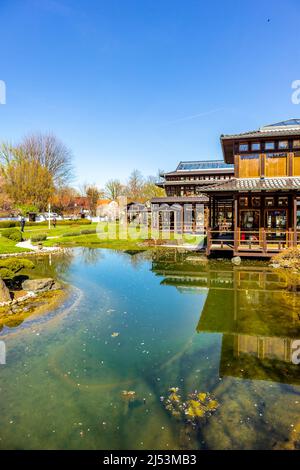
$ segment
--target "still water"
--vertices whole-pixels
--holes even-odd
[[[7,363],[0,366],[0,449],[261,449],[300,448],[300,367],[298,354],[300,334],[300,294],[294,280],[263,265],[243,262],[241,267],[232,267],[228,261],[202,261],[199,256],[172,251],[164,252],[124,253],[95,249],[77,249],[66,255],[36,260],[36,273],[56,276],[72,285],[70,298],[59,309],[41,317],[29,318],[19,326],[2,328],[0,340],[5,342],[7,350]],[[193,391],[208,393],[219,403],[218,409],[191,428],[184,419],[173,417],[164,405],[171,387],[179,387],[178,393],[185,401]],[[123,391],[135,391],[134,399],[128,400]]]

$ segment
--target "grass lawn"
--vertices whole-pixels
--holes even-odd
[[[19,253],[31,251],[26,249],[25,249],[14,246],[17,244],[15,242],[4,237],[0,236],[0,254]]]
[[[45,246],[53,246],[57,245],[66,247],[79,246],[89,246],[94,247],[109,248],[117,250],[143,250],[146,248],[142,243],[144,239],[143,238],[133,239],[135,238],[122,239],[110,237],[109,239],[101,239],[97,233],[91,234],[80,234],[81,230],[85,230],[96,229],[98,225],[97,222],[89,225],[84,224],[82,225],[66,225],[48,228],[47,226],[25,226],[24,239],[30,239],[33,235],[42,234],[47,234],[48,239],[42,243]],[[14,253],[28,251],[15,246],[15,242],[0,236],[0,253]],[[200,236],[194,237],[187,237],[183,240],[179,240],[177,244],[192,244],[198,242],[204,237]],[[171,234],[170,241],[174,240],[174,234]],[[118,235],[119,230],[118,225],[116,230]],[[69,232],[70,236],[63,236]],[[164,243],[168,243],[167,238]],[[104,222],[103,227],[107,225]],[[0,235],[2,230],[0,228]]]

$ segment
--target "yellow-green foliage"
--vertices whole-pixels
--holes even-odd
[[[219,404],[216,400],[211,397],[209,393],[201,392],[202,393],[194,392],[189,394],[188,398],[185,402],[178,393],[179,389],[174,387],[169,389],[170,393],[168,397],[165,402],[165,408],[171,413],[173,417],[196,424],[200,419],[208,417],[218,409]]]
[[[6,258],[8,259],[4,259],[0,260],[0,278],[5,279],[11,279],[15,277],[15,276],[20,270],[25,269],[32,269],[34,268],[34,264],[29,260],[22,258]]]

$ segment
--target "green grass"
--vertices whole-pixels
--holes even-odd
[[[15,242],[4,237],[0,236],[0,254],[20,253],[31,251],[23,248],[16,247],[16,242]]]
[[[101,239],[98,234],[87,234],[72,236],[71,234],[80,232],[82,230],[93,229],[97,228],[98,224],[94,223],[88,226],[84,225],[72,225],[58,226],[54,229],[52,225],[49,230],[47,226],[38,226],[40,225],[25,227],[24,238],[29,239],[34,235],[41,233],[46,233],[49,238],[43,242],[43,246],[53,246],[72,247],[76,246],[108,248],[118,250],[144,250],[143,238],[133,239],[129,238],[124,240],[118,238],[119,232],[119,227],[116,228],[117,238],[115,239],[111,236],[107,239]],[[29,251],[16,247],[14,242],[3,237],[0,237],[0,253],[14,253]],[[202,236],[198,236],[194,237],[187,237],[183,240],[178,240],[178,244],[194,244],[202,239]],[[174,234],[170,233],[170,241],[174,240]],[[165,243],[168,243],[168,240],[163,238],[161,232],[159,237],[164,239]],[[62,236],[69,232],[71,236]],[[106,227],[105,222],[101,226]],[[3,229],[0,229],[0,235],[1,233]],[[112,224],[109,229],[112,229]]]

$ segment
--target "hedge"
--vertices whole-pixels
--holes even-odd
[[[40,233],[35,235],[34,234],[31,238],[31,241],[34,242],[45,241],[47,238],[47,234],[45,233]]]
[[[96,234],[97,230],[96,232],[96,229],[84,229],[83,231],[82,229],[80,233],[83,235],[94,234]]]
[[[56,223],[57,226],[62,225],[60,226],[67,225],[89,225],[93,222],[92,221],[87,219],[78,219],[74,220],[57,220]],[[20,227],[20,221],[0,221],[0,229],[5,228],[3,229],[7,228]],[[33,226],[48,226],[49,221],[44,221],[42,222],[26,222],[26,226],[28,227]],[[52,225],[52,220],[51,223]]]
[[[22,233],[21,231],[16,228],[9,228],[2,231],[1,235],[7,238],[16,242],[20,242],[23,240]]]
[[[67,237],[80,236],[81,234],[81,232],[79,231],[77,232],[69,232],[62,234],[62,237]]]

